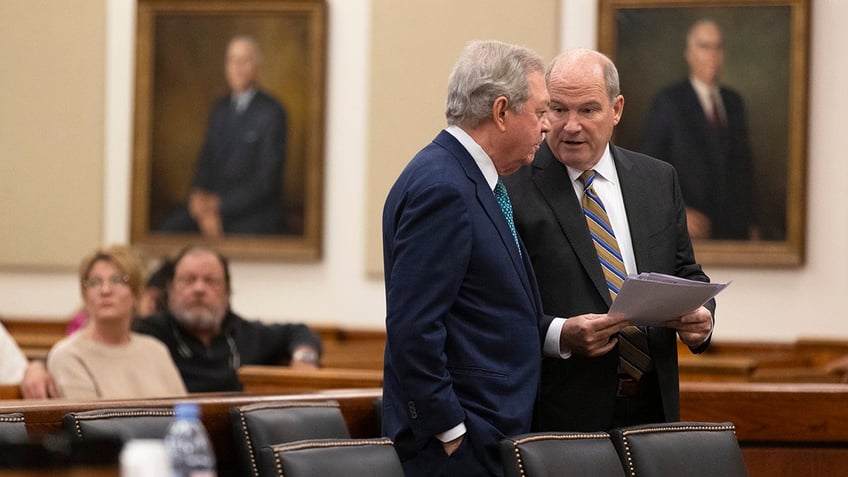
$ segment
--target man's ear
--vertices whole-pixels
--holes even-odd
[[[494,122],[499,130],[503,132],[506,128],[506,119],[509,108],[509,100],[504,96],[499,96],[494,100],[492,108],[492,113]]]

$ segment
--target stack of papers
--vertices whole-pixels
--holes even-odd
[[[673,319],[697,309],[727,287],[731,283],[709,283],[685,279],[660,273],[643,273],[628,276],[609,310],[609,314],[622,314],[634,325],[660,325],[664,322]]]

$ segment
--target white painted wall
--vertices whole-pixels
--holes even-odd
[[[299,320],[355,327],[382,328],[385,309],[382,283],[366,278],[364,263],[365,182],[366,156],[370,1],[366,0],[329,0],[329,74],[326,123],[324,259],[316,264],[233,263],[234,308],[246,316],[274,320]],[[848,2],[837,0],[815,0],[812,8],[808,174],[807,261],[803,267],[790,269],[710,267],[706,270],[714,280],[734,282],[718,299],[716,340],[790,340],[803,335],[848,337],[848,321],[842,314],[841,299],[848,288],[848,206],[848,161],[844,159],[841,114],[848,109],[848,57],[837,49],[848,42],[844,25],[848,18]],[[133,0],[108,0],[106,111],[104,237],[108,243],[128,240],[129,170],[131,134],[134,4]],[[9,316],[56,317],[68,314],[79,301],[75,272],[3,271],[0,275],[0,313]],[[595,0],[562,0],[563,47],[594,47],[597,4]]]

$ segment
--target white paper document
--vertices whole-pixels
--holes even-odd
[[[731,283],[709,283],[685,279],[664,274],[656,273],[643,273],[628,276],[610,308],[609,313],[623,314],[633,325],[660,325],[664,322],[695,310],[726,288]]]

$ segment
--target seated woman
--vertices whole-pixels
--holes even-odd
[[[95,252],[82,261],[79,271],[81,291],[85,308],[90,321],[88,326],[56,343],[47,356],[47,367],[54,380],[60,397],[72,399],[161,397],[186,395],[186,389],[166,347],[157,339],[131,332],[130,327],[141,292],[142,276],[140,263],[127,246],[113,246]]]

